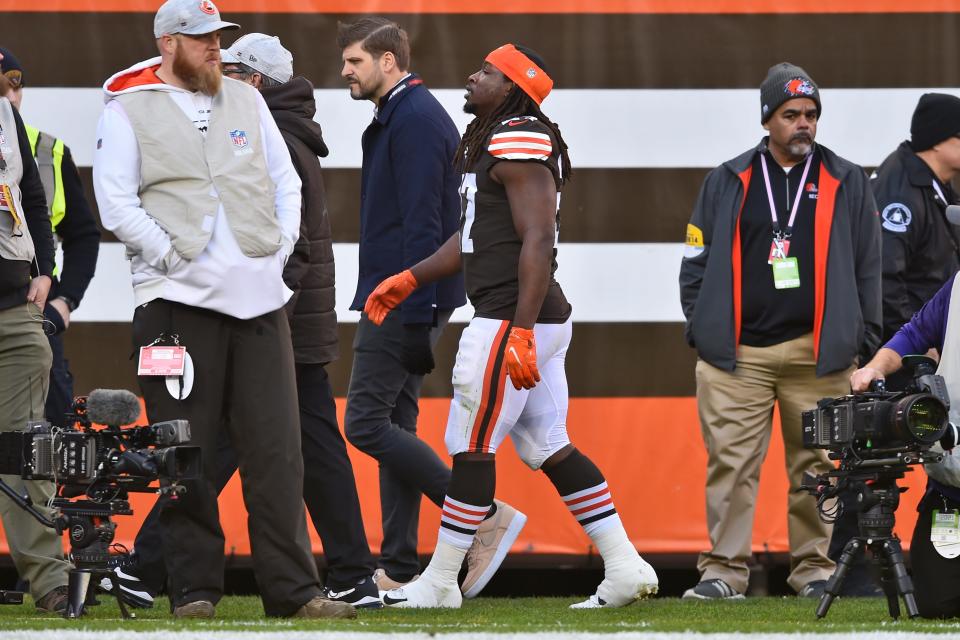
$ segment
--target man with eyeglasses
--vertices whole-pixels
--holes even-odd
[[[160,516],[170,599],[175,618],[212,618],[223,592],[224,540],[216,502],[217,443],[224,429],[237,451],[255,574],[266,615],[279,617],[342,618],[357,616],[352,605],[323,598],[307,531],[302,493],[303,471],[294,363],[289,324],[283,308],[293,294],[282,281],[282,270],[300,232],[301,184],[279,130],[260,94],[250,86],[221,75],[220,32],[240,27],[224,20],[211,0],[168,0],[155,14],[154,36],[160,55],[115,74],[103,85],[107,100],[98,128],[94,165],[94,184],[103,224],[126,245],[131,264],[136,305],[132,329],[134,346],[160,346],[180,356],[184,365],[170,374],[151,375],[149,358],[141,358],[139,381],[150,422],[183,418],[191,422],[191,443],[203,450],[202,479],[183,483],[188,491],[167,503]]]
[[[48,302],[44,309],[44,315],[49,322],[44,324],[53,354],[53,365],[50,372],[50,389],[47,397],[45,414],[48,421],[57,426],[67,426],[66,414],[70,411],[73,398],[73,380],[64,353],[63,333],[69,328],[72,313],[78,307],[95,272],[100,242],[100,232],[84,193],[79,174],[69,149],[62,140],[25,123],[26,131],[33,157],[37,163],[46,198],[48,213],[55,240],[61,239],[63,252],[63,269],[58,274],[55,270]],[[0,69],[9,81],[13,89],[8,97],[15,108],[21,109],[25,81],[21,64],[8,49],[0,47]]]
[[[50,289],[54,263],[54,247],[43,187],[31,153],[24,124],[17,110],[5,96],[13,84],[6,75],[0,75],[0,431],[22,430],[30,420],[41,419],[47,393],[51,358],[50,346],[42,331],[43,311]],[[61,537],[7,499],[0,499],[0,514],[13,561],[21,578],[28,581],[36,608],[42,611],[62,613],[67,605],[67,582],[70,565],[64,560]],[[18,476],[4,475],[2,479],[21,495],[28,494],[37,508],[46,511],[45,505],[54,494],[54,483],[22,479]]]

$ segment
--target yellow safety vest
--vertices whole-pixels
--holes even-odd
[[[64,145],[62,141],[29,125],[25,125],[32,153],[37,163],[48,206],[48,211],[54,232],[66,213],[66,206],[62,175],[62,166],[64,151]]]

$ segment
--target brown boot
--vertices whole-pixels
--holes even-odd
[[[305,604],[292,617],[316,619],[321,618],[341,619],[356,618],[357,615],[355,607],[345,602],[341,602],[328,599],[321,596],[316,596]]]
[[[189,602],[174,608],[173,615],[175,618],[210,619],[215,617],[215,607],[212,602],[204,600]]]
[[[36,609],[41,612],[63,614],[67,607],[68,603],[68,588],[65,584],[54,588],[35,602]]]

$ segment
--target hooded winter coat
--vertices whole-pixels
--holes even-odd
[[[335,308],[335,268],[331,232],[319,157],[326,157],[328,153],[320,125],[313,120],[316,110],[312,84],[305,78],[298,76],[280,86],[261,89],[261,93],[277,124],[290,152],[294,166],[302,182],[302,208],[300,236],[283,271],[284,283],[295,292],[286,307],[290,321],[296,363],[313,364],[327,364],[338,357],[337,318]]]

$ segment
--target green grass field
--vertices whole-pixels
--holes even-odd
[[[0,607],[0,637],[7,637],[12,630],[73,629],[89,631],[197,631],[311,631],[369,632],[478,633],[536,632],[597,633],[628,632],[764,633],[803,632],[822,634],[852,632],[867,637],[878,631],[891,632],[960,633],[960,621],[890,620],[883,599],[846,599],[836,601],[825,619],[817,621],[814,614],[815,602],[794,597],[749,599],[737,602],[714,602],[684,601],[674,598],[659,598],[616,610],[571,611],[566,607],[574,600],[567,598],[483,598],[466,602],[460,610],[399,610],[361,611],[358,619],[350,621],[307,621],[265,618],[258,597],[228,597],[219,604],[214,621],[176,621],[169,617],[166,600],[160,600],[152,610],[139,610],[135,620],[120,620],[118,607],[112,599],[101,597],[102,603],[81,620],[68,621],[56,617],[37,614],[31,604]]]

